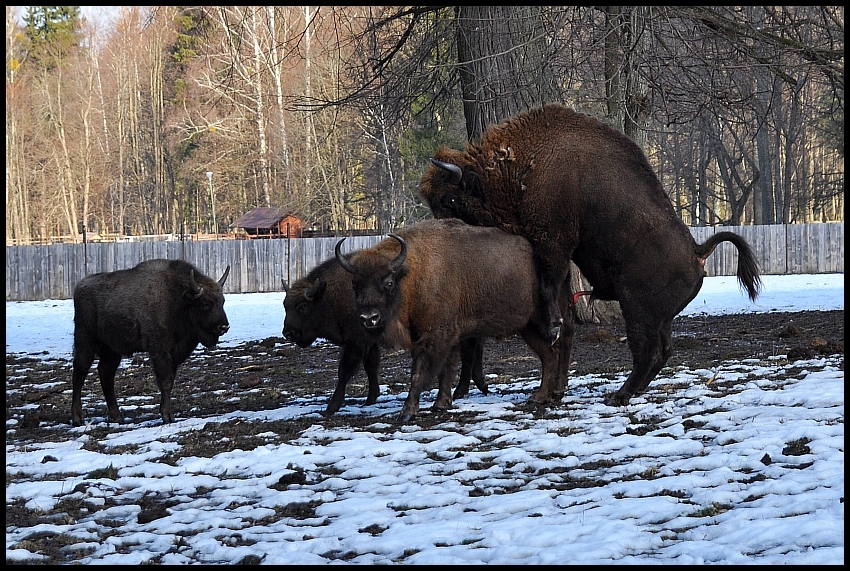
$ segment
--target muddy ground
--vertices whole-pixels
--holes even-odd
[[[338,348],[324,343],[303,350],[278,336],[233,347],[208,350],[200,346],[178,371],[173,397],[176,418],[212,416],[235,410],[256,411],[274,409],[302,397],[329,398],[336,384]],[[722,361],[786,354],[792,360],[844,352],[844,310],[789,313],[760,313],[720,316],[678,317],[673,325],[674,353],[667,367],[710,368]],[[44,361],[32,356],[6,355],[6,391],[7,446],[69,438],[64,427],[70,427],[71,366],[65,359]],[[600,374],[614,376],[629,371],[632,365],[622,323],[602,325],[578,325],[572,355],[573,375]],[[156,405],[136,408],[127,405],[143,395],[148,404],[159,402],[158,390],[145,354],[126,359],[116,378],[116,391],[122,412],[132,423],[160,418]],[[491,384],[539,374],[539,360],[518,337],[486,341],[483,368]],[[410,359],[406,351],[385,352],[381,367],[382,383],[391,394],[405,392],[408,388]],[[99,421],[105,416],[105,406],[94,366],[83,391],[84,418]],[[362,370],[348,385],[346,404],[362,404],[366,395],[366,378]],[[358,426],[375,422],[367,415],[345,414],[346,409],[323,421],[329,425]],[[234,425],[229,447],[249,446],[250,427]],[[429,404],[423,400],[423,411],[416,423],[424,426],[441,421],[440,415],[428,412]],[[317,422],[314,415],[300,423],[296,420],[285,427],[292,435]],[[212,455],[225,449],[193,452]],[[210,439],[211,444],[225,446],[222,439]],[[13,431],[9,431],[11,418],[17,421]]]
[[[196,350],[179,370],[173,398],[177,419],[213,417],[229,412],[274,410],[288,404],[304,407],[306,415],[291,420],[267,422],[209,422],[203,429],[204,438],[192,430],[179,438],[180,451],[157,460],[174,466],[181,457],[210,457],[238,449],[249,450],[269,444],[270,431],[276,443],[293,441],[314,424],[393,432],[393,418],[376,424],[377,406],[358,414],[366,396],[366,378],[361,371],[349,385],[346,406],[330,419],[316,416],[317,403],[323,409],[335,386],[339,348],[322,344],[304,350],[277,337],[233,347]],[[681,317],[674,321],[674,354],[667,367],[711,370],[725,361],[785,355],[792,360],[839,354],[843,371],[844,311]],[[80,438],[80,430],[70,430],[71,370],[69,361],[6,354],[6,404],[7,450],[26,450],[32,445]],[[622,323],[610,325],[579,325],[572,357],[574,376],[594,373],[611,380],[632,369]],[[126,360],[118,373],[116,389],[121,411],[128,423],[121,430],[159,423],[158,390],[145,355]],[[539,378],[539,360],[519,338],[486,341],[483,363],[491,388],[518,378]],[[6,530],[43,525],[49,530],[55,522],[93,517],[79,500],[59,502],[53,510],[31,510],[22,499],[6,501]],[[97,451],[105,437],[116,430],[116,425],[104,423],[105,403],[93,368],[83,391],[86,446]],[[47,531],[34,534],[19,546],[40,554],[43,564],[77,561],[87,553],[73,548],[79,539]],[[382,395],[404,393],[408,388],[409,356],[403,351],[385,353],[382,365]],[[144,503],[138,517],[139,523],[166,516],[173,502],[153,499],[150,505]],[[424,429],[445,421],[450,412],[430,412],[429,394],[415,423]],[[281,517],[313,518],[312,503],[286,505]],[[648,401],[669,399],[663,379],[654,381],[646,395]],[[556,404],[549,408],[526,404],[515,407],[541,418],[558,413]],[[6,471],[7,487],[24,476]],[[89,478],[116,477],[116,473],[92,474]],[[636,425],[635,430],[648,431],[658,426]],[[475,422],[476,415],[470,413],[462,422]],[[280,480],[281,486],[304,482]],[[242,563],[259,561],[252,555]],[[788,368],[792,377],[800,369]]]

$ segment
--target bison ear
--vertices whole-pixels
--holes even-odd
[[[478,199],[483,202],[485,197],[481,189],[480,179],[477,173],[471,170],[467,170],[461,182],[461,186],[469,195]]]
[[[321,279],[317,279],[314,284],[307,289],[304,294],[306,299],[311,302],[320,300],[322,295],[325,290],[326,286],[326,281]]]

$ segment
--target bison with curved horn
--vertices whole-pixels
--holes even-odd
[[[324,416],[331,416],[339,410],[344,402],[346,388],[361,363],[368,379],[368,392],[365,405],[376,403],[380,393],[379,369],[381,358],[379,342],[363,328],[356,310],[354,294],[351,284],[351,276],[342,266],[336,258],[330,258],[312,269],[307,276],[297,280],[290,286],[283,282],[286,295],[283,303],[285,312],[283,333],[286,338],[302,348],[310,347],[318,338],[322,338],[340,347],[337,384],[324,412]],[[476,346],[475,339],[461,347],[461,374],[454,398],[459,398],[467,393],[471,378],[484,394],[488,392],[481,363],[483,357]],[[453,356],[448,365],[446,374],[452,374],[456,368],[457,357]]]
[[[531,397],[550,401],[552,393],[562,392],[569,362],[560,358],[559,347],[550,345],[547,326],[539,310],[539,290],[529,241],[498,229],[467,225],[459,220],[428,220],[400,230],[375,246],[357,251],[346,257],[341,253],[342,239],[336,244],[336,256],[343,268],[350,273],[359,318],[367,331],[387,346],[409,350],[412,358],[410,391],[399,416],[401,423],[417,416],[421,391],[431,386],[445,366],[447,358],[461,344],[469,340],[520,334],[541,360],[542,382]],[[439,378],[438,396],[433,406],[434,410],[445,410],[451,406],[450,384],[444,375]]]
[[[622,387],[605,399],[609,405],[626,405],[632,396],[644,392],[672,354],[671,333],[673,320],[698,293],[703,283],[706,260],[721,242],[730,241],[738,250],[737,278],[753,301],[760,288],[759,268],[750,246],[741,236],[728,231],[716,233],[703,244],[697,244],[686,225],[682,222],[640,147],[631,139],[601,121],[555,104],[522,113],[486,131],[479,142],[467,144],[465,152],[440,147],[420,181],[420,193],[436,217],[457,217],[473,225],[494,226],[526,238],[531,242],[551,341],[572,333],[572,325],[562,322],[555,297],[568,278],[571,258],[593,287],[592,298],[619,301],[625,323],[634,367]]]
[[[72,378],[72,424],[79,427],[83,421],[81,397],[83,384],[95,357],[99,355],[98,372],[110,420],[118,423],[121,419],[114,389],[115,374],[122,358],[141,352],[148,352],[161,396],[160,411],[163,423],[175,421],[170,398],[177,369],[199,344],[211,349],[230,328],[223,306],[224,300],[222,289],[230,270],[228,265],[218,282],[204,275],[192,265],[182,260],[155,259],[142,262],[133,268],[89,275],[78,282],[73,293],[74,315],[73,369]]]

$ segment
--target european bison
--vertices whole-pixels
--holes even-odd
[[[171,394],[177,369],[200,343],[209,348],[215,347],[221,335],[229,331],[229,323],[223,307],[224,301],[222,289],[230,269],[229,265],[217,282],[198,271],[193,265],[181,260],[155,259],[141,262],[134,268],[90,275],[79,281],[74,290],[74,330],[72,390],[72,424],[79,427],[83,421],[81,393],[84,382],[95,357],[99,355],[98,372],[110,419],[115,422],[121,421],[114,389],[114,376],[122,358],[140,352],[148,352],[161,395],[160,412],[164,424],[175,421],[171,405]]]
[[[457,217],[471,224],[498,227],[528,239],[532,244],[551,340],[572,335],[572,324],[562,323],[555,302],[556,294],[567,280],[571,258],[593,286],[592,298],[619,301],[633,358],[633,369],[623,386],[605,401],[611,405],[626,405],[632,396],[643,392],[671,356],[671,322],[698,293],[705,275],[705,261],[721,241],[733,242],[738,251],[738,279],[754,301],[760,287],[759,269],[751,249],[742,237],[730,232],[718,232],[702,244],[697,244],[673,207],[640,147],[626,136],[603,122],[559,105],[549,105],[520,114],[486,131],[478,144],[468,144],[465,152],[440,147],[420,182],[420,193],[436,217]]]
[[[529,241],[496,228],[472,226],[457,220],[429,220],[403,229],[375,246],[354,252],[347,258],[341,254],[342,239],[337,243],[336,254],[341,266],[350,272],[359,316],[368,331],[387,345],[410,350],[412,359],[410,391],[399,416],[401,423],[410,420],[418,413],[421,391],[431,385],[445,365],[447,358],[459,344],[472,338],[499,337],[519,333],[541,359],[542,381],[531,400],[550,401],[552,393],[564,392],[559,369],[559,348],[550,345],[547,326],[539,310],[539,291]],[[434,409],[443,410],[451,405],[450,385],[443,377]],[[560,360],[561,367],[566,371],[569,361]]]
[[[307,276],[295,281],[290,287],[283,283],[286,294],[283,304],[285,311],[283,333],[286,338],[303,348],[308,347],[320,337],[340,347],[337,385],[324,413],[329,417],[339,410],[343,403],[347,384],[362,363],[368,379],[368,394],[365,404],[375,404],[379,395],[379,382],[380,348],[378,340],[366,331],[356,311],[354,294],[351,284],[351,276],[340,264],[336,258],[330,258],[312,269]],[[476,339],[471,339],[462,349],[462,372],[454,398],[459,398],[467,393],[470,377],[484,394],[488,392],[481,365],[482,355],[476,344]],[[457,361],[454,355],[448,364],[447,374],[453,373]]]

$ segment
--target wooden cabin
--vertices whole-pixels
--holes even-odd
[[[249,238],[293,238],[302,237],[304,226],[303,220],[290,210],[280,208],[262,207],[256,207],[244,214],[229,226],[231,228],[244,230]]]

